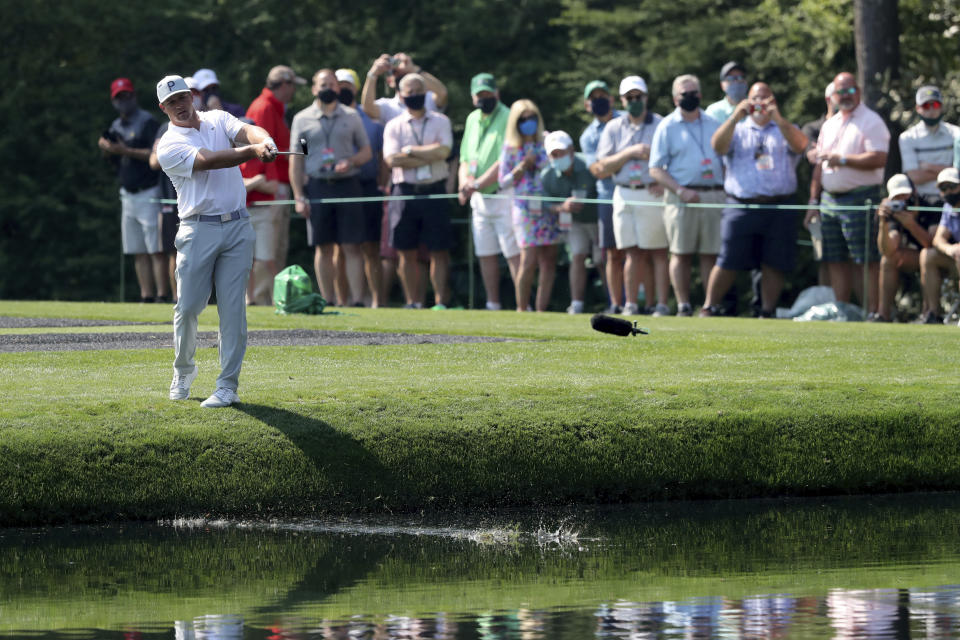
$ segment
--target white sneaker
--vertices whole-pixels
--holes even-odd
[[[623,315],[639,315],[639,306],[635,303],[629,302],[624,305],[623,310]]]
[[[580,314],[584,312],[584,301],[575,300],[577,301],[572,301],[570,305],[567,309],[567,314]]]
[[[669,307],[665,304],[659,303],[654,307],[653,314],[652,312],[653,317],[662,317],[671,315]]]
[[[208,408],[219,408],[226,407],[232,404],[239,402],[240,400],[236,392],[231,389],[224,387],[218,387],[212,395],[201,403],[201,407]]]
[[[175,370],[169,393],[169,399],[174,400],[183,400],[189,398],[190,387],[198,374],[198,367],[195,365],[192,371],[187,374],[180,374]]]

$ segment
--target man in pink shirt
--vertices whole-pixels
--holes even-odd
[[[388,122],[384,131],[383,158],[392,171],[393,195],[420,196],[415,199],[389,202],[391,244],[399,253],[399,270],[407,307],[413,308],[417,303],[416,286],[418,277],[417,248],[422,241],[430,252],[430,275],[435,297],[434,309],[445,309],[448,302],[449,249],[452,243],[452,232],[446,200],[430,199],[428,195],[445,193],[448,170],[447,158],[452,147],[452,128],[448,117],[426,107],[427,86],[423,77],[414,72],[401,78],[399,94],[407,110]]]
[[[843,71],[833,80],[835,90],[831,99],[837,109],[836,114],[824,123],[817,142],[817,158],[822,170],[821,218],[823,241],[823,262],[828,265],[831,285],[838,301],[849,302],[852,287],[862,282],[863,268],[867,268],[869,276],[868,304],[870,315],[876,315],[878,296],[879,257],[876,243],[877,221],[872,211],[864,210],[867,200],[878,204],[882,198],[881,187],[889,147],[890,133],[881,117],[861,102],[861,93],[854,76]],[[851,270],[850,259],[859,266],[859,276]],[[862,303],[863,292],[858,291]]]

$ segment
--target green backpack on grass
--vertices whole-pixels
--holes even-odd
[[[298,313],[315,314],[322,314],[328,302],[319,294],[314,292],[312,280],[306,272],[298,265],[291,265],[276,275],[274,282],[273,300],[275,305],[275,313],[280,314]]]

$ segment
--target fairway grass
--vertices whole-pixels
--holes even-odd
[[[625,339],[591,331],[588,316],[472,311],[351,310],[333,316],[276,316],[269,309],[252,308],[248,315],[250,329],[316,329],[500,336],[519,342],[338,347],[258,347],[248,349],[239,390],[242,404],[222,410],[202,410],[198,403],[212,391],[218,370],[216,349],[198,349],[199,374],[189,401],[167,401],[173,359],[172,349],[0,353],[0,524],[14,524],[203,515],[259,516],[461,508],[558,503],[862,493],[960,489],[960,409],[956,400],[956,360],[948,354],[960,334],[956,327],[851,323],[806,323],[741,319],[641,318],[651,335]],[[172,317],[169,305],[2,302],[0,315],[166,322]],[[215,308],[201,315],[201,330],[216,330]],[[103,332],[144,330],[140,327],[110,326]],[[50,332],[76,332],[72,329],[33,329]]]

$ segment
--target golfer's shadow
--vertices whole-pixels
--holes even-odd
[[[389,497],[396,492],[397,485],[396,478],[361,442],[324,421],[275,407],[241,402],[232,407],[279,431],[302,452],[318,472],[319,484],[313,487],[303,487],[308,499],[316,509],[323,510],[332,493],[337,497],[336,510],[378,510],[391,507]]]

